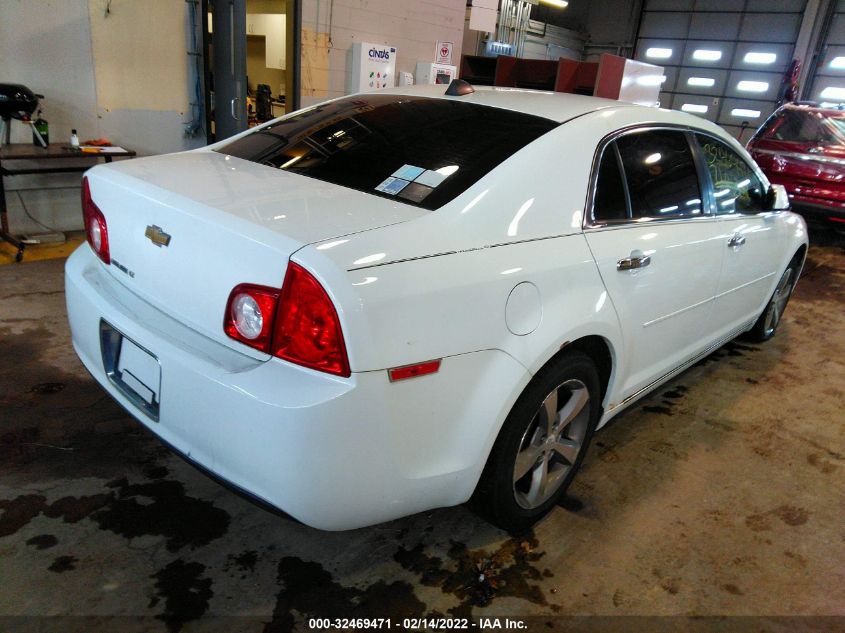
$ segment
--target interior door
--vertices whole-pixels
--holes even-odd
[[[247,129],[246,40],[246,0],[214,0],[212,5],[213,25],[213,56],[214,120],[215,140],[221,140]]]
[[[704,212],[698,174],[687,134],[681,131],[660,129],[639,131],[621,136],[604,148],[600,164],[593,204],[592,225],[585,234],[607,290],[620,319],[624,342],[621,358],[623,380],[622,397],[627,397],[652,383],[708,346],[713,339],[708,324],[725,249],[718,237],[716,222]]]
[[[771,295],[778,274],[777,267],[785,235],[778,220],[784,214],[766,211],[766,187],[752,168],[735,150],[725,143],[708,135],[696,134],[697,140],[705,160],[712,188],[721,241],[725,256],[712,317],[712,324],[722,334],[726,334],[758,316]]]

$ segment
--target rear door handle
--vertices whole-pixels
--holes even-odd
[[[647,255],[637,255],[633,253],[629,257],[618,260],[617,265],[617,270],[622,271],[642,268],[650,265],[651,261],[651,257]]]
[[[745,244],[746,238],[739,234],[734,234],[728,242],[727,244],[729,248],[739,247]]]

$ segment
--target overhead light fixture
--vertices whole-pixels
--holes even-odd
[[[699,114],[705,114],[708,110],[708,106],[704,105],[686,103],[681,106],[682,111]]]
[[[557,8],[565,8],[569,5],[567,0],[540,0],[540,2]]]
[[[713,87],[715,83],[715,79],[706,77],[691,77],[687,79],[687,84],[691,86],[704,87]]]
[[[652,47],[647,49],[645,54],[647,58],[658,59],[666,59],[671,57],[674,51],[670,48]]]
[[[731,109],[731,115],[735,117],[750,118],[754,119],[760,117],[762,111],[756,110],[739,108]]]
[[[833,69],[845,69],[845,56],[837,56],[832,59],[829,64],[829,67]]]
[[[700,49],[696,49],[693,54],[693,59],[700,61],[716,61],[720,60],[722,56],[722,52],[718,50]]]
[[[829,86],[822,91],[820,95],[822,98],[829,99],[837,101],[845,101],[845,88]]]
[[[752,52],[745,53],[744,59],[744,63],[765,65],[775,63],[777,56],[775,53],[757,52]]]
[[[737,87],[738,90],[746,92],[755,92],[759,93],[764,92],[770,87],[768,82],[745,80],[741,80],[743,81],[738,82]]]

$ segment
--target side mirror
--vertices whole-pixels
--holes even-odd
[[[784,186],[780,184],[772,184],[768,193],[769,203],[768,208],[772,211],[783,211],[791,209],[791,202]]]

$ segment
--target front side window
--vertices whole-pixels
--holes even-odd
[[[669,130],[648,130],[621,136],[616,142],[622,161],[629,193],[632,219],[651,218],[694,217],[702,214],[702,203],[697,171],[685,132]]]
[[[696,135],[712,180],[717,214],[742,213],[756,213],[766,210],[766,191],[760,180],[746,162],[731,148],[726,144],[706,135]]]

